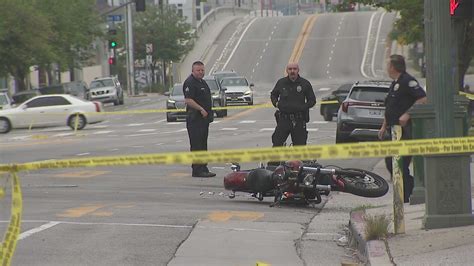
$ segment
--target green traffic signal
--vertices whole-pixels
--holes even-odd
[[[112,49],[116,48],[117,46],[117,42],[114,40],[109,40],[109,48]]]

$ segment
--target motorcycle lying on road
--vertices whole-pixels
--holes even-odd
[[[323,166],[315,161],[306,162],[294,160],[295,161],[286,161],[275,168],[270,166],[247,170],[241,170],[239,164],[233,163],[231,167],[232,171],[224,177],[224,188],[231,191],[229,198],[235,198],[235,192],[245,192],[249,193],[260,201],[269,196],[274,197],[274,201],[270,206],[278,206],[283,200],[287,200],[299,202],[306,204],[319,204],[322,200],[321,195],[328,195],[332,191],[338,191],[371,198],[380,197],[386,194],[389,188],[386,180],[373,172],[354,168],[348,168],[344,169],[336,166]]]

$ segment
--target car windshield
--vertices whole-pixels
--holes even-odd
[[[90,88],[94,88],[107,87],[114,86],[114,83],[112,79],[104,79],[102,80],[95,80],[91,82]]]
[[[175,96],[182,95],[183,95],[183,92],[182,85],[175,85],[173,88],[171,95]]]
[[[212,79],[208,80],[206,80],[206,82],[208,85],[211,91],[217,91],[219,90],[218,85],[216,80]]]
[[[351,92],[349,98],[352,99],[360,101],[373,102],[384,102],[384,101],[389,90],[389,88],[379,87],[354,87]]]
[[[248,84],[245,78],[226,78],[224,79],[223,79],[221,84],[224,86],[248,86]]]

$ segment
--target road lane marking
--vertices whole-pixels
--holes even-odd
[[[89,178],[94,177],[105,174],[111,172],[109,171],[77,171],[79,172],[74,172],[62,173],[54,175],[53,176],[53,177],[68,178]]]
[[[26,238],[34,234],[50,228],[59,224],[61,223],[59,222],[51,221],[47,223],[35,228],[29,230],[22,233],[18,236],[18,240],[21,240]]]
[[[88,152],[84,153],[76,154],[76,156],[80,156],[91,155],[89,154],[91,153]]]
[[[310,132],[315,132],[319,130],[318,128],[307,128],[307,131]]]
[[[255,221],[264,217],[264,213],[260,212],[256,212],[236,211],[217,211],[210,213],[207,217],[210,221],[217,222],[225,222],[231,219],[235,220],[235,219],[243,221]]]
[[[131,123],[133,124],[129,124],[126,126],[131,127],[142,126],[145,124],[143,123]]]
[[[157,130],[158,129],[140,129],[142,130],[138,130],[138,132],[153,132]]]
[[[222,128],[219,130],[224,131],[231,131],[239,129],[237,128]]]
[[[240,121],[239,123],[244,124],[256,123],[256,121],[254,120],[242,120],[244,121]]]
[[[103,130],[102,131],[98,131],[91,133],[93,134],[97,134],[95,135],[102,134],[106,134],[114,132],[115,131],[107,130]]]
[[[241,42],[247,31],[250,27],[257,19],[258,18],[254,18],[247,26],[242,33],[235,46],[224,65],[223,65],[222,69],[226,69],[227,65],[232,58],[235,52],[239,46]]]
[[[276,129],[274,128],[263,128],[259,130],[259,132],[268,131],[273,131]]]
[[[101,204],[98,204],[94,205],[89,205],[73,208],[68,209],[61,213],[56,215],[56,216],[60,217],[75,218],[81,217],[87,214],[94,212],[99,209],[104,207],[106,206]]]
[[[146,133],[138,134],[124,135],[127,137],[132,137],[143,136],[156,135],[159,133],[155,132],[157,133]]]
[[[332,88],[320,88],[319,91],[328,91]]]
[[[99,225],[126,226],[135,226],[152,227],[156,227],[177,228],[193,228],[193,226],[191,225],[181,225],[159,224],[149,224],[127,223],[103,223],[97,222],[99,223],[89,222],[84,222],[62,221],[57,221],[37,220],[22,220],[22,223],[36,223],[43,222],[52,223],[52,222],[60,224],[84,225]],[[0,223],[9,223],[10,221],[1,220]]]
[[[374,12],[371,16],[369,24],[367,33],[365,49],[364,48],[363,58],[361,63],[360,70],[361,74],[366,78],[368,78],[370,77],[366,74],[364,69],[366,60],[367,60],[367,56],[369,47],[369,39],[372,26],[374,18],[377,12]]]

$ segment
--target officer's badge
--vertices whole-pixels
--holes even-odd
[[[185,90],[187,92],[189,92],[189,87],[186,87]]]
[[[416,88],[418,86],[418,82],[415,80],[411,80],[410,82],[409,80],[408,86],[412,88]]]
[[[400,85],[398,83],[394,85],[394,91],[397,91],[399,89]]]
[[[302,87],[301,86],[297,86],[297,88],[296,88],[298,93],[302,91]]]

